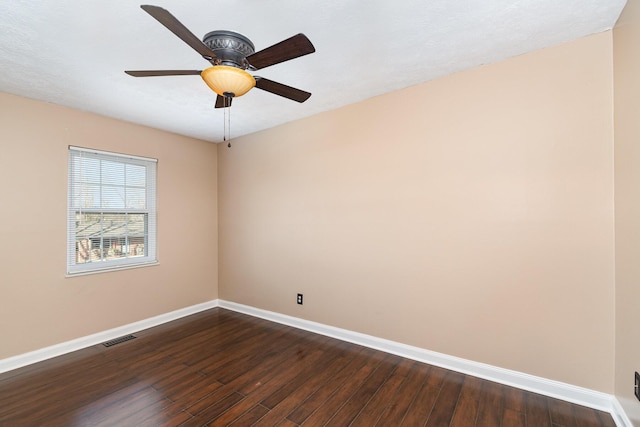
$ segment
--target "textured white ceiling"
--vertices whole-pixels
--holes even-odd
[[[303,1],[299,0],[154,0],[153,4],[166,8],[199,38],[210,31],[224,29],[238,32],[250,38],[258,51],[297,33],[303,32],[315,45],[316,53],[260,70],[259,75],[313,93],[312,97],[302,104],[256,89],[234,100],[231,110],[231,136],[237,137],[466,69],[568,41],[612,28],[627,1],[621,0],[372,0],[365,1],[347,0]],[[215,95],[198,76],[134,78],[123,73],[124,69],[204,69],[209,64],[198,54],[130,0],[59,0],[46,2],[37,0],[1,0],[0,8],[0,91],[59,104],[210,141],[221,142],[223,135],[223,109],[213,109]]]

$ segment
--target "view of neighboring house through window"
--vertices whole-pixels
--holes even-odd
[[[71,274],[118,268],[135,265],[156,263],[156,160],[73,147],[69,147],[68,226],[67,274]]]

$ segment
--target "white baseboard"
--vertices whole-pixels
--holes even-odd
[[[207,302],[191,306],[122,326],[41,349],[0,360],[0,373],[9,371],[88,347],[113,339],[165,323],[218,306],[218,299]]]
[[[376,337],[318,323],[257,308],[223,300],[219,300],[220,307],[331,337],[444,368],[514,387],[611,413],[617,427],[633,427],[620,404],[614,396],[604,393],[548,379],[431,351]]]
[[[613,418],[615,422],[618,427],[634,427],[634,425],[628,416],[619,400],[615,397],[613,400],[613,409],[611,413]]]

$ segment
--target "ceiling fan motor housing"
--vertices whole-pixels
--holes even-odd
[[[254,53],[255,48],[251,40],[241,34],[226,30],[218,30],[207,33],[203,39],[203,43],[216,54],[216,58],[211,62],[215,65],[225,65],[243,69],[247,69],[250,65],[246,62],[246,57]]]

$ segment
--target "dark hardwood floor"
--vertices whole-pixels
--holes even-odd
[[[134,334],[138,338],[109,347],[98,345],[0,375],[0,426],[246,426],[348,426],[458,426],[601,427],[616,427],[609,414],[344,342],[222,309],[217,308]]]

